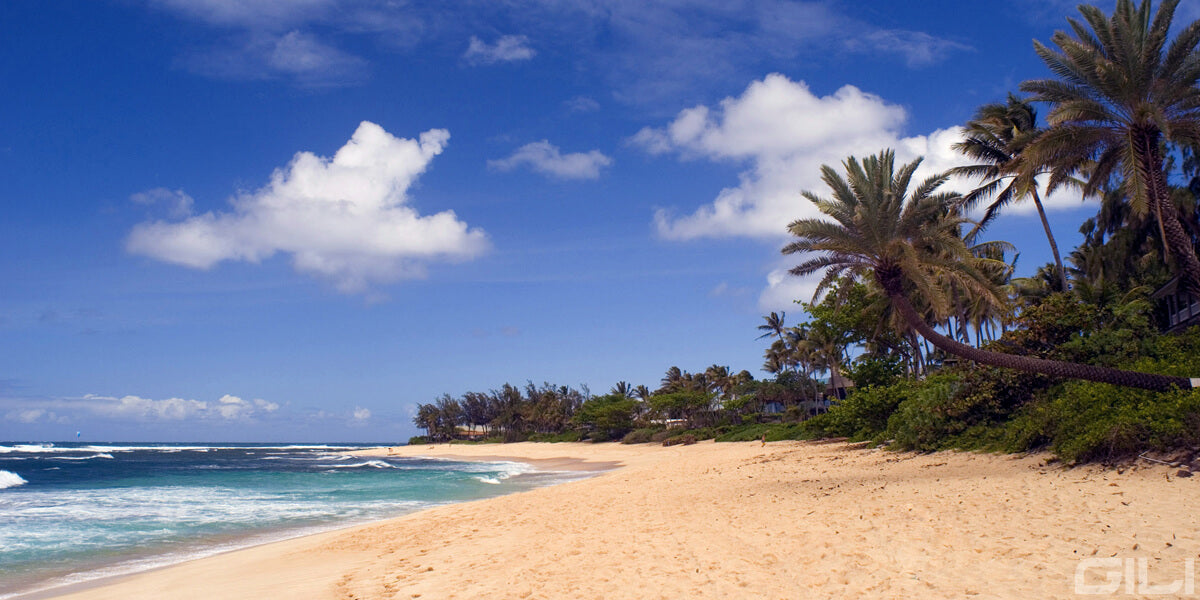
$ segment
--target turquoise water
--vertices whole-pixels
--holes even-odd
[[[507,462],[476,463],[414,458],[365,458],[344,454],[360,446],[294,445],[61,444],[55,445],[0,443],[0,600],[22,593],[142,570],[241,547],[402,514],[440,504],[495,496],[580,476],[572,473],[539,473],[527,464]]]

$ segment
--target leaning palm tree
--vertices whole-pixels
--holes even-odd
[[[1040,198],[1036,176],[1046,171],[1044,166],[1031,163],[1023,151],[1041,132],[1037,125],[1037,112],[1030,103],[1009,94],[1006,103],[983,105],[966,125],[964,140],[953,145],[955,149],[978,163],[953,168],[950,173],[980,179],[980,185],[962,197],[963,209],[970,210],[984,200],[989,203],[971,236],[975,235],[997,217],[1003,208],[1028,198],[1036,208],[1050,246],[1063,292],[1068,289],[1067,277],[1059,250]]]
[[[1150,0],[1135,6],[1132,0],[1118,0],[1111,18],[1094,6],[1079,6],[1086,24],[1068,18],[1074,35],[1059,30],[1050,38],[1058,51],[1034,41],[1035,50],[1057,78],[1028,81],[1019,86],[1035,100],[1053,105],[1046,119],[1051,127],[1025,150],[1033,162],[1057,166],[1060,173],[1087,167],[1085,194],[1093,194],[1119,176],[1135,211],[1154,215],[1161,229],[1164,252],[1175,259],[1186,289],[1200,299],[1200,259],[1171,202],[1164,163],[1164,143],[1195,147],[1200,143],[1200,20],[1182,28],[1168,46],[1169,31],[1178,0],[1163,0],[1152,17]]]
[[[910,297],[919,299],[937,314],[946,314],[950,303],[946,289],[948,283],[984,302],[1003,303],[992,273],[994,260],[971,250],[960,232],[969,221],[954,209],[958,197],[937,191],[949,176],[936,175],[909,189],[920,158],[895,170],[893,151],[887,150],[861,161],[853,157],[844,161],[845,179],[829,166],[822,166],[823,180],[834,194],[824,199],[810,192],[803,193],[827,218],[800,219],[790,224],[787,230],[798,239],[783,248],[784,255],[817,253],[789,271],[802,277],[824,271],[817,293],[824,291],[837,277],[872,278],[907,325],[940,349],[975,362],[1058,377],[1073,378],[1154,390],[1191,389],[1188,378],[1124,371],[1109,368],[1000,353],[973,347],[939,333],[918,313]]]

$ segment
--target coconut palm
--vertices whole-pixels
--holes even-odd
[[[777,313],[773,311],[768,315],[764,316],[765,324],[759,325],[757,329],[765,332],[756,339],[762,339],[773,335],[778,337],[779,340],[783,341],[783,333],[785,329],[784,321],[786,313],[784,312]]]
[[[834,392],[845,387],[845,379],[841,372],[847,343],[832,327],[818,325],[808,328],[806,337],[800,344],[815,363],[829,373],[830,377],[829,385]]]
[[[853,157],[844,161],[845,179],[829,166],[822,167],[823,180],[834,194],[826,199],[807,191],[803,194],[827,217],[796,220],[787,230],[798,239],[783,248],[783,254],[816,254],[789,271],[802,277],[824,271],[816,292],[820,293],[839,277],[873,278],[896,311],[910,327],[939,349],[976,362],[1058,377],[1074,378],[1155,390],[1192,387],[1188,378],[1149,374],[994,352],[969,346],[937,332],[915,309],[910,296],[929,306],[935,314],[946,315],[950,304],[947,283],[973,296],[976,302],[1004,304],[992,275],[996,261],[971,250],[960,231],[970,222],[954,209],[958,197],[937,191],[949,176],[936,175],[909,189],[920,159],[895,169],[893,151],[887,150],[861,161]]]
[[[633,387],[628,381],[618,381],[610,390],[609,394],[628,398],[633,396]]]
[[[1053,106],[1047,117],[1050,128],[1025,149],[1034,163],[1057,166],[1060,174],[1072,169],[1088,169],[1084,193],[1092,194],[1119,177],[1135,211],[1154,215],[1161,229],[1165,252],[1175,259],[1187,291],[1200,298],[1200,264],[1193,244],[1170,201],[1164,161],[1164,144],[1200,146],[1200,21],[1182,28],[1168,46],[1169,31],[1178,0],[1163,0],[1152,16],[1150,0],[1135,6],[1132,0],[1118,0],[1111,18],[1094,6],[1079,6],[1085,23],[1068,18],[1074,35],[1059,30],[1050,38],[1058,51],[1034,41],[1036,51],[1057,78],[1028,81],[1021,84],[1021,90],[1034,95],[1030,100],[1046,102]]]
[[[1037,125],[1037,112],[1030,103],[1009,94],[1006,103],[983,105],[965,128],[965,140],[954,145],[954,149],[979,163],[954,168],[950,173],[980,179],[980,185],[962,197],[963,209],[970,210],[983,201],[989,202],[971,237],[997,217],[1003,208],[1028,198],[1036,208],[1050,246],[1063,292],[1068,289],[1066,274],[1060,253],[1040,198],[1036,177],[1047,169],[1029,161],[1022,151],[1042,132]]]

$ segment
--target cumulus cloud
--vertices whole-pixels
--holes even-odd
[[[903,108],[848,84],[824,98],[813,94],[806,84],[775,73],[751,84],[740,97],[724,99],[716,110],[702,105],[681,111],[666,127],[642,129],[629,140],[652,154],[676,153],[685,158],[746,164],[736,187],[723,188],[712,202],[680,217],[671,209],[660,209],[654,217],[659,234],[670,240],[739,236],[778,240],[786,237],[786,225],[796,219],[820,215],[799,193],[808,189],[822,195],[826,188],[820,180],[820,167],[825,164],[838,167],[847,156],[865,157],[886,148],[895,149],[898,161],[907,162],[924,155],[919,178],[965,163],[951,145],[963,138],[959,127],[936,130],[930,134],[904,137],[900,132],[907,116]],[[946,189],[968,190],[970,181],[952,180]]]
[[[42,406],[34,407],[25,406],[16,408],[6,414],[7,420],[25,423],[42,422],[69,422],[68,414],[77,418],[103,418],[126,421],[149,422],[202,420],[217,421],[244,421],[273,412],[278,409],[278,404],[260,399],[247,400],[231,395],[225,395],[213,402],[175,397],[159,400],[132,395],[118,397],[89,394],[78,398],[66,398],[35,401]]]
[[[151,221],[134,226],[125,243],[129,252],[193,268],[208,269],[223,261],[236,260],[257,263],[277,253],[290,254],[295,270],[329,280],[342,292],[363,292],[372,284],[422,276],[430,260],[466,260],[482,254],[489,246],[485,232],[470,228],[449,210],[424,217],[407,204],[409,188],[445,146],[450,134],[438,128],[421,134],[418,140],[396,138],[374,123],[363,122],[344,146],[331,159],[300,151],[286,167],[275,170],[268,184],[254,192],[243,193],[231,199],[232,211],[194,215],[180,221]]]
[[[501,171],[509,171],[522,166],[527,166],[537,172],[563,179],[595,179],[599,177],[602,168],[612,165],[613,160],[596,149],[585,153],[574,153],[562,154],[559,148],[545,140],[525,144],[507,158],[487,161],[489,168]]]
[[[474,36],[471,36],[468,47],[463,56],[464,60],[473,65],[489,65],[502,62],[515,62],[532,59],[536,53],[534,49],[529,46],[529,39],[523,35],[505,35],[497,39],[493,44],[489,44]]]
[[[5,416],[5,420],[21,423],[33,423],[37,422],[47,415],[48,411],[41,409],[19,409],[7,412]]]
[[[688,240],[707,237],[748,237],[779,244],[787,237],[786,224],[800,218],[820,217],[820,212],[800,194],[807,190],[825,196],[829,192],[820,178],[820,166],[828,164],[839,170],[846,156],[866,157],[886,148],[895,149],[898,163],[924,157],[917,180],[967,162],[951,147],[964,136],[961,127],[948,127],[924,135],[902,136],[906,113],[903,108],[848,84],[828,96],[817,96],[805,84],[774,73],[761,80],[752,82],[740,96],[725,99],[718,107],[698,106],[683,110],[668,125],[640,130],[629,142],[652,154],[672,154],[685,158],[746,165],[736,185],[721,190],[712,201],[682,215],[670,208],[659,209],[654,217],[659,235],[669,240]],[[817,280],[803,281],[788,275],[781,264],[771,270],[759,305],[769,309],[786,308],[795,298],[810,299]],[[1079,197],[1063,190],[1047,199],[1048,208],[1079,206]],[[965,192],[977,182],[953,177],[943,189]],[[1033,210],[1032,206],[1023,202],[1008,212],[1016,214]]]
[[[370,419],[372,413],[369,409],[361,407],[356,406],[353,411],[352,416],[355,421],[360,422],[364,422]]]

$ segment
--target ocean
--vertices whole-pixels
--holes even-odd
[[[585,476],[574,472],[540,473],[528,464],[512,462],[471,463],[437,459],[356,457],[345,453],[366,447],[355,445],[151,444],[38,444],[0,443],[0,598],[154,568],[235,549],[398,515],[442,504],[490,497]]]

